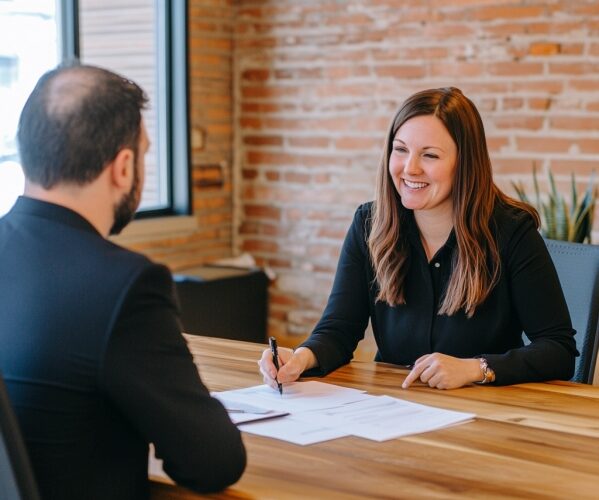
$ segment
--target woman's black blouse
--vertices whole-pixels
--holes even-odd
[[[399,364],[413,364],[421,355],[437,352],[461,358],[485,357],[496,374],[495,383],[499,385],[556,379],[570,379],[573,374],[576,349],[570,317],[554,266],[544,243],[529,214],[500,206],[494,210],[492,224],[499,246],[501,261],[501,277],[488,298],[469,319],[463,311],[450,316],[438,314],[439,304],[452,273],[452,257],[457,248],[454,232],[429,263],[424,250],[412,214],[408,225],[411,256],[405,290],[406,304],[393,307],[376,300],[377,286],[366,242],[370,226],[369,220],[372,202],[358,207],[343,245],[332,290],[324,313],[311,335],[302,345],[311,349],[318,360],[319,368],[306,374],[326,374],[349,362],[370,320],[378,348],[377,361]],[[522,332],[529,338],[531,344],[524,346]]]

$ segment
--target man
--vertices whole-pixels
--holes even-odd
[[[120,230],[130,221],[139,203],[144,179],[144,155],[150,145],[140,113],[148,99],[136,84],[108,71],[87,65],[54,69],[41,78],[24,107],[19,121],[18,140],[26,180],[25,193],[0,223],[0,365],[24,435],[43,499],[135,499],[148,497],[147,465],[148,443],[154,443],[157,455],[164,460],[164,470],[177,482],[199,492],[217,491],[238,480],[245,467],[246,455],[240,435],[221,404],[211,396],[200,379],[181,333],[171,276],[167,268],[109,242],[105,237]]]

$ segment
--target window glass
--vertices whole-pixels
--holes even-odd
[[[17,153],[16,134],[19,116],[25,101],[39,78],[43,73],[57,65],[59,61],[60,44],[56,4],[55,0],[0,0],[0,190],[0,216],[9,210],[18,195],[22,194],[24,180]]]
[[[160,209],[169,204],[168,188],[167,163],[162,146],[166,117],[161,114],[163,89],[159,81],[158,21],[155,2],[143,0],[79,0],[79,30],[80,58],[83,63],[97,65],[114,71],[136,82],[146,91],[150,100],[144,118],[151,144],[150,148],[145,158],[146,172],[144,189],[140,209]]]

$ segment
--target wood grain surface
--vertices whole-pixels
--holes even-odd
[[[477,418],[471,422],[437,431],[401,438],[380,443],[355,437],[348,437],[308,446],[299,446],[277,440],[246,434],[244,438],[248,453],[248,467],[241,481],[221,493],[204,497],[174,485],[165,477],[152,477],[152,496],[153,500],[211,498],[234,499],[279,499],[450,498],[599,499],[599,387],[564,382],[525,384],[505,387],[471,386],[456,390],[442,391],[419,385],[403,391],[401,384],[408,371],[387,364],[355,361],[328,376],[322,381],[367,390],[369,394],[387,395],[442,408],[476,413]],[[213,391],[245,387],[262,383],[256,363],[265,345],[195,336],[185,336],[204,382]]]

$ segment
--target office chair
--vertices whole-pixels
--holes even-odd
[[[555,266],[565,296],[573,327],[577,332],[575,337],[576,343],[580,356],[576,358],[575,373],[571,381],[586,383],[592,383],[596,363],[599,340],[599,246],[566,242],[546,239],[545,242]]]
[[[7,500],[39,500],[40,498],[33,472],[21,434],[17,419],[12,409],[4,382],[0,374],[0,499]]]

